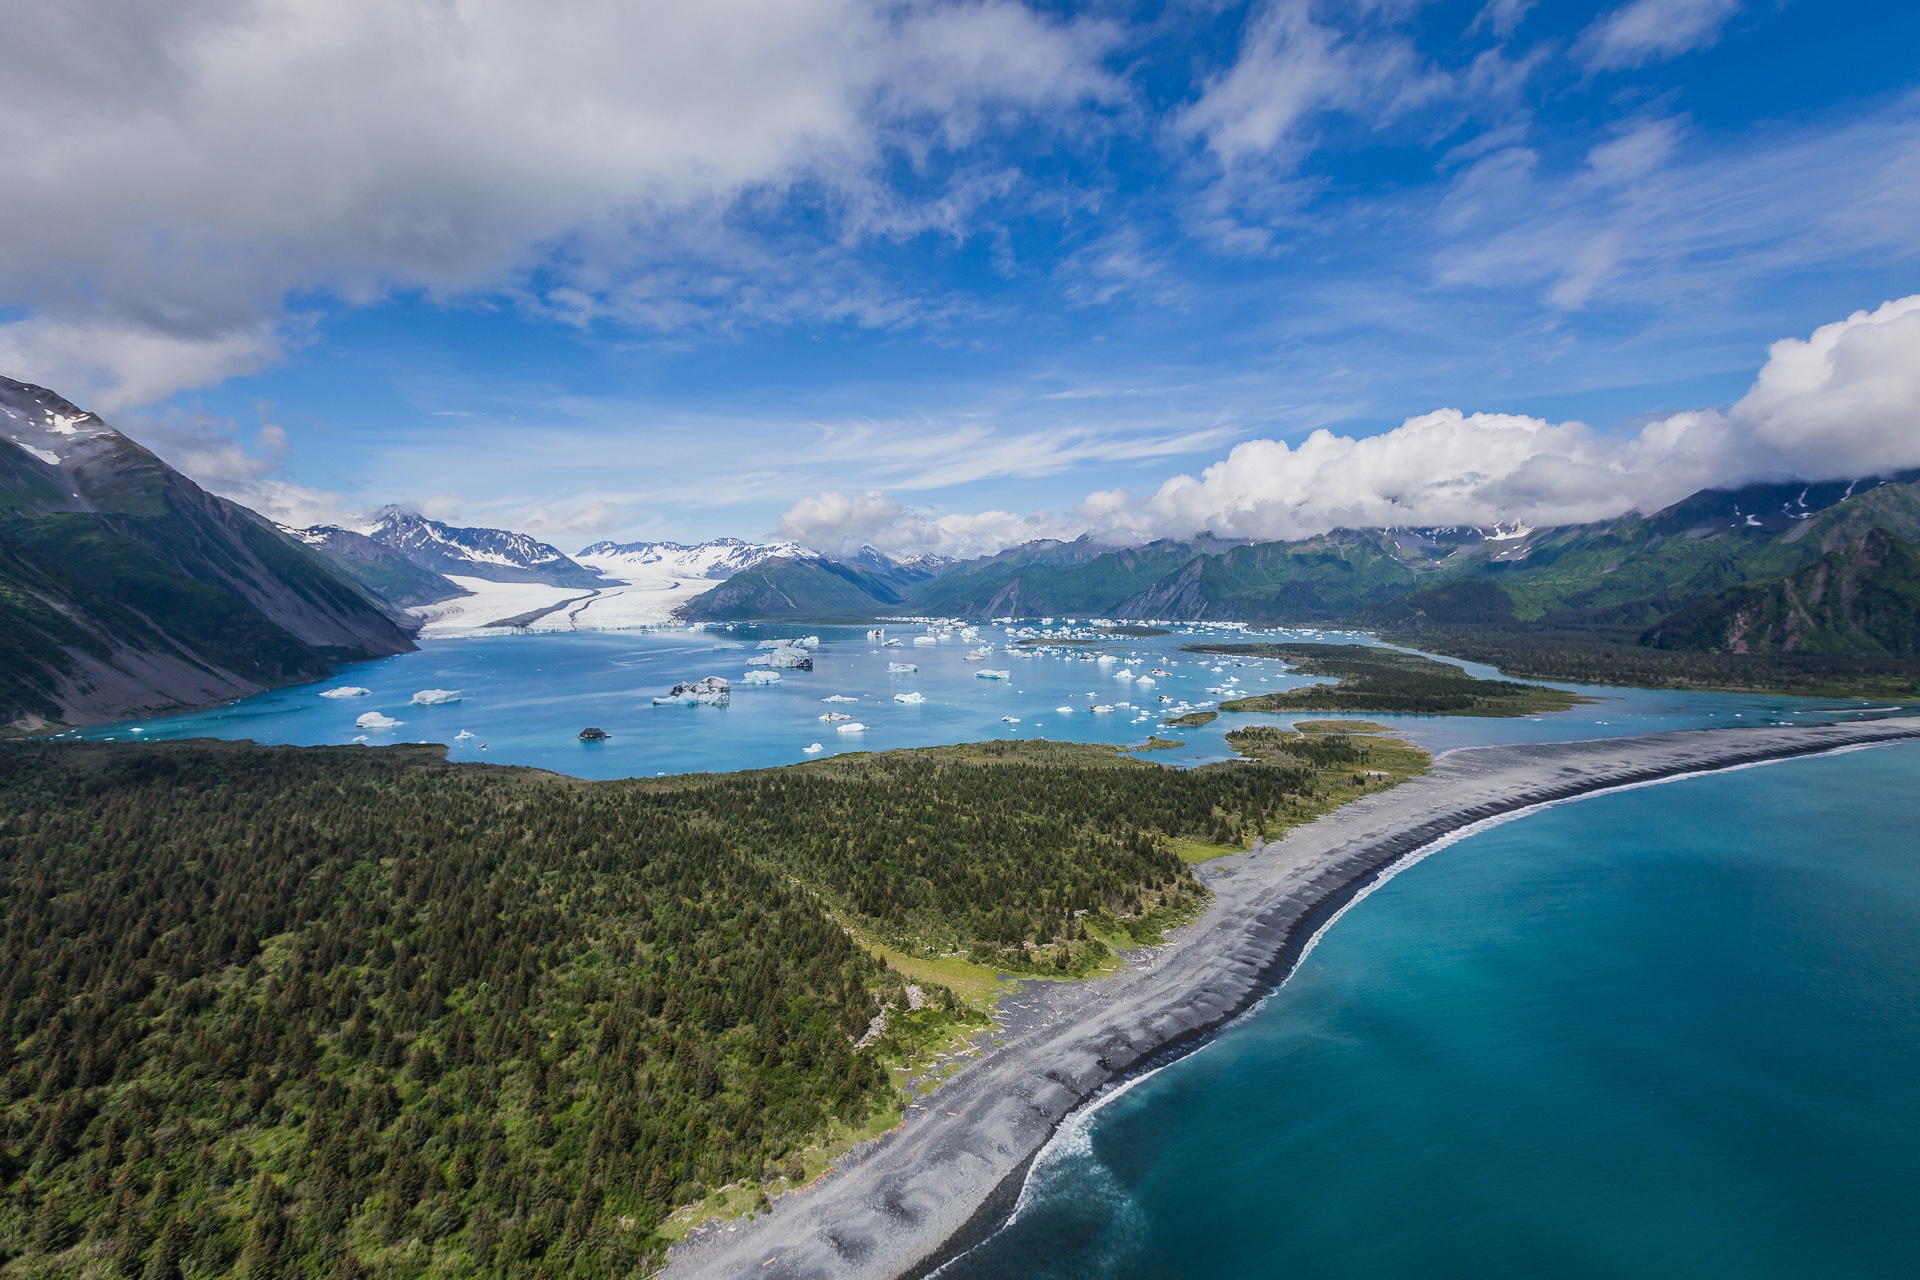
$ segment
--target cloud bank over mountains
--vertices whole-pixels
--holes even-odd
[[[820,495],[795,504],[780,521],[781,535],[829,550],[869,543],[891,553],[980,554],[1035,537],[1073,537],[1085,531],[1102,541],[1128,544],[1201,533],[1260,540],[1299,539],[1340,527],[1568,524],[1657,509],[1698,490],[1762,481],[1847,479],[1920,467],[1920,295],[1913,295],[1775,343],[1750,390],[1727,410],[1684,411],[1649,422],[1630,434],[1607,434],[1581,423],[1445,408],[1411,418],[1389,431],[1360,439],[1318,429],[1296,444],[1267,439],[1246,440],[1198,476],[1176,475],[1140,501],[1118,491],[1091,494],[1074,512],[936,514],[907,507],[882,493]]]

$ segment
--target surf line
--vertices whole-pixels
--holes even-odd
[[[1348,912],[1402,872],[1464,840],[1541,811],[1594,798],[1721,774],[1912,743],[1912,735],[1876,741],[1844,744],[1820,750],[1741,761],[1624,782],[1538,802],[1483,818],[1442,834],[1358,879],[1358,887],[1309,934],[1290,964],[1271,981],[1270,988],[1246,1008],[1201,1038],[1172,1046],[1116,1080],[1108,1082],[1062,1118],[1053,1133],[1025,1164],[1020,1190],[1005,1220],[966,1248],[930,1270],[907,1273],[937,1280],[949,1269],[1014,1225],[1035,1200],[1037,1177],[1079,1152],[1082,1140],[1090,1156],[1092,1122],[1101,1110],[1170,1066],[1211,1046],[1226,1032],[1257,1013],[1284,988],[1326,934]],[[1331,891],[1329,899],[1354,884]]]

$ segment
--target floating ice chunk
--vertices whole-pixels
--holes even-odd
[[[837,732],[844,734],[851,734],[864,732],[867,727],[863,723],[855,722],[844,724],[837,726]]]
[[[781,683],[781,677],[776,671],[765,669],[759,669],[745,673],[741,682],[745,687],[760,687],[773,685]]]
[[[843,703],[853,703],[858,701],[857,698],[845,695],[841,695],[835,694],[820,699],[821,702],[830,704]]]
[[[1143,676],[1138,678],[1136,687],[1152,687],[1158,682],[1150,676]]]
[[[1115,678],[1124,681],[1131,681],[1136,678],[1135,673],[1129,670],[1123,669],[1115,673]]]
[[[653,697],[653,705],[711,705],[720,706],[727,705],[730,700],[730,684],[722,677],[710,676],[696,682],[676,684],[668,694]]]
[[[816,635],[801,638],[793,642],[796,646],[812,649],[817,649],[821,643],[820,637]]]
[[[770,650],[788,646],[794,642],[784,638],[761,640],[755,647],[760,650]]]
[[[462,741],[474,739],[477,736],[469,731],[462,729],[455,736],[455,741]]]
[[[367,688],[356,686],[341,686],[323,691],[318,695],[323,698],[334,699],[344,699],[367,696],[371,693]]]
[[[1015,724],[1020,723],[1020,718],[1012,715],[1002,716],[1002,721],[1006,723]]]
[[[1003,669],[982,669],[976,672],[976,678],[991,680],[1006,680],[1010,678],[1010,671]]]
[[[930,646],[937,645],[940,637],[932,635],[915,636],[912,643],[917,646]]]
[[[432,706],[456,703],[462,700],[461,692],[457,690],[428,689],[415,692],[411,699],[412,706]]]
[[[1113,712],[1114,708],[1112,705],[1106,705],[1097,705],[1091,708],[1092,712],[1097,714]]]
[[[904,647],[903,642],[898,638],[887,638],[882,643],[882,647]]]
[[[803,650],[796,647],[789,646],[772,651],[767,658],[767,666],[777,669],[791,669],[809,671],[813,669],[813,659]]]
[[[364,743],[368,741],[368,736],[365,734],[361,734],[356,736],[350,741],[357,743]]]
[[[1056,711],[1061,714],[1071,714],[1074,710],[1071,706],[1062,706],[1056,707]]]
[[[803,751],[806,754],[815,754],[824,750],[823,744],[816,742],[804,748]]]
[[[920,704],[926,701],[924,695],[915,691],[894,695],[894,700],[899,703],[914,704]]]
[[[909,663],[889,662],[888,671],[896,674],[917,672],[917,664]]]
[[[841,712],[827,712],[817,717],[824,722],[833,723],[852,720],[852,715]]]
[[[970,662],[984,661],[992,654],[992,648],[988,646],[983,646],[964,654],[964,660]]]
[[[355,723],[358,728],[373,730],[380,730],[392,728],[402,723],[377,711],[364,713],[357,717]]]
[[[1171,672],[1155,666],[1149,673],[1155,677],[1166,677],[1171,675]]]
[[[879,641],[885,639],[885,633],[884,628],[875,628],[867,631],[866,638],[870,641]]]
[[[1101,665],[1112,665],[1118,662],[1118,658],[1114,655],[1110,654],[1100,654],[1095,660]]]

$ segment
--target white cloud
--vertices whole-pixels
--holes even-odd
[[[1624,437],[1597,432],[1582,423],[1444,409],[1409,419],[1391,431],[1357,440],[1320,429],[1296,446],[1268,439],[1245,442],[1199,476],[1175,476],[1138,507],[1114,508],[1096,531],[1110,537],[1184,536],[1207,529],[1224,536],[1290,540],[1335,528],[1510,523],[1555,525],[1609,518],[1636,508],[1649,512],[1706,487],[1732,487],[1757,481],[1848,479],[1920,466],[1920,294],[1815,329],[1812,338],[1777,341],[1750,391],[1726,412],[1694,411],[1669,416]]]
[[[1357,439],[1321,429],[1298,442],[1246,440],[1198,476],[1173,476],[1142,502],[1115,491],[1092,493],[1072,514],[1017,516],[1001,511],[946,516],[909,508],[882,493],[826,494],[796,504],[782,520],[781,533],[828,550],[850,550],[867,541],[884,549],[979,554],[1038,537],[1073,537],[1084,531],[1116,544],[1199,534],[1269,540],[1304,538],[1336,528],[1514,524],[1549,526],[1598,520],[1662,507],[1701,489],[1765,481],[1850,479],[1920,467],[1920,294],[1817,328],[1809,338],[1777,341],[1748,393],[1728,410],[1693,410],[1659,419],[1626,436],[1520,415],[1442,409],[1416,416],[1387,432]]]
[[[1751,432],[1753,440],[1797,478],[1834,479],[1920,467],[1920,295],[1913,295],[1817,328],[1808,340],[1789,338],[1775,343],[1752,389],[1728,411],[1732,421]]]
[[[829,554],[849,554],[868,544],[891,555],[938,554],[965,556],[984,554],[1041,537],[1073,537],[1086,521],[1039,512],[1025,517],[1002,511],[937,515],[928,509],[910,508],[882,492],[870,491],[851,496],[830,491],[797,502],[782,515],[776,534]]]
[[[1581,37],[1574,52],[1596,69],[1626,69],[1668,59],[1716,43],[1727,20],[1741,9],[1741,0],[1635,0],[1597,20]]]
[[[506,0],[394,5],[380,0],[210,0],[157,6],[134,0],[74,0],[66,5],[14,6],[8,20],[9,74],[1,80],[0,301],[33,317],[10,339],[49,370],[89,364],[60,385],[93,385],[109,407],[220,378],[272,357],[284,297],[299,290],[364,302],[401,287],[442,295],[500,286],[537,264],[558,308],[571,299],[677,322],[675,299],[648,288],[647,244],[692,276],[691,252],[727,260],[723,216],[744,202],[817,199],[849,234],[904,234],[943,219],[957,226],[993,181],[966,174],[951,200],[897,201],[880,175],[890,160],[967,146],[988,124],[1119,93],[1099,64],[1114,35],[1100,23],[1055,21],[1011,0],[654,0],[559,0],[532,7]],[[784,305],[853,307],[834,295]],[[686,280],[654,281],[668,296]]]

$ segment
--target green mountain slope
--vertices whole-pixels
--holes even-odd
[[[1740,586],[1688,604],[1648,631],[1643,642],[1655,648],[1755,653],[1855,654],[1920,657],[1920,550],[1874,528],[1792,574]]]
[[[804,620],[818,622],[856,622],[899,612],[908,585],[895,577],[828,560],[774,557],[739,573],[676,609],[676,616],[688,621]]]
[[[470,594],[442,574],[420,566],[401,553],[362,534],[335,526],[281,530],[324,556],[367,591],[390,604],[402,608],[429,604]]]
[[[201,705],[327,674],[335,662],[387,655],[413,647],[395,614],[324,559],[249,510],[207,493],[107,424],[42,388],[0,378],[0,581],[0,723],[90,722]]]

